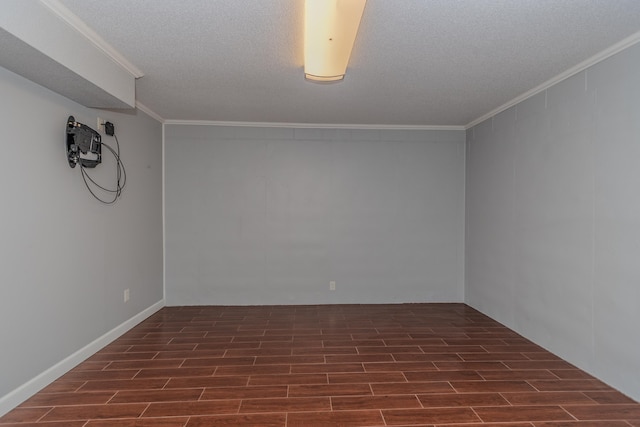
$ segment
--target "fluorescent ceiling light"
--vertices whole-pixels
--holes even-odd
[[[306,0],[305,5],[305,63],[304,70],[306,79],[318,81],[336,81],[344,78],[352,49],[364,8],[366,0]]]

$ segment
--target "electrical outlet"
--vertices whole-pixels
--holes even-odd
[[[330,281],[329,284],[329,290],[334,291],[336,288],[336,282],[334,281]]]
[[[130,291],[129,289],[125,289],[124,292],[124,301],[125,303],[129,301],[130,297]]]
[[[104,131],[104,125],[106,121],[106,120],[100,117],[98,117],[97,120],[97,128],[96,130],[100,131]]]

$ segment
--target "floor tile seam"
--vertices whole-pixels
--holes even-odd
[[[108,369],[112,364],[113,366],[114,361],[112,359],[111,361],[107,361],[107,364],[101,369],[97,371],[106,371],[110,370]]]
[[[416,399],[417,399],[420,404],[421,408],[425,409],[427,408],[423,403],[419,396],[419,394],[415,393],[417,394],[409,394],[412,396]],[[438,394],[440,393],[435,393]]]
[[[158,403],[156,402],[148,402],[145,408],[136,418],[143,418],[144,414],[148,411],[151,406],[152,403]]]
[[[484,423],[485,422],[476,411],[474,408],[475,407],[470,406],[469,407],[473,413],[478,419],[479,421]]]
[[[640,409],[640,403],[599,403],[597,402],[593,404],[585,404],[579,403],[575,404],[567,403],[559,405],[568,413],[573,416],[573,414],[569,411],[573,407],[582,407],[586,406],[595,407],[600,407],[604,409],[614,407],[626,406],[630,406],[635,407]],[[591,420],[578,420],[581,421],[609,421],[607,420],[593,419]],[[633,418],[625,418],[622,420],[627,420],[632,419],[633,421],[640,420],[640,418],[637,419]],[[620,419],[614,419],[615,421]]]
[[[197,401],[203,401],[203,399],[202,398],[205,393],[206,389],[206,387],[202,387],[199,395],[197,399]],[[189,390],[188,388],[187,390]]]
[[[559,380],[563,380],[564,379],[559,376],[559,375],[554,372],[550,370],[548,370],[551,374]]]
[[[542,390],[534,386],[536,385],[532,384],[532,381],[536,381],[534,380],[524,380],[525,383],[531,387],[537,392],[539,392],[540,393],[545,391],[543,390]]]
[[[563,406],[572,406],[570,405],[557,405],[561,408],[570,416],[576,421],[590,421],[588,420],[580,420],[570,412]],[[601,420],[595,420],[598,421],[603,421]]]
[[[89,380],[84,380],[86,381],[78,381],[78,383],[82,383],[80,385],[71,391],[72,392],[80,392],[84,386],[85,387],[89,382]],[[57,379],[56,381],[58,381]]]
[[[121,390],[114,390],[112,396],[104,403],[107,404],[111,404],[111,403],[116,396],[117,396],[120,391]]]
[[[170,390],[172,389],[168,388],[167,387],[169,384],[171,380],[171,378],[167,378],[167,379],[163,385],[159,390]]]
[[[285,399],[292,402],[299,401],[297,402],[304,401],[313,402],[328,403],[330,408],[329,411],[332,411],[331,406],[331,396],[306,396],[304,397],[285,397],[287,398],[279,397],[251,398],[245,399],[240,399],[239,411],[238,413],[244,414],[265,413],[265,411],[250,411],[242,412],[242,408],[245,401],[249,401],[259,403],[258,401],[268,401],[281,400]],[[319,409],[295,409],[286,408],[286,411],[296,412],[325,411],[327,410]]]
[[[497,392],[499,396],[507,402],[509,406],[516,406],[503,394],[506,392]]]

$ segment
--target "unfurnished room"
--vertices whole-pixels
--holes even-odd
[[[85,427],[312,426],[549,427],[640,427],[640,0],[1,0],[0,5],[0,124],[3,130],[1,180],[4,184],[0,222],[0,426]]]

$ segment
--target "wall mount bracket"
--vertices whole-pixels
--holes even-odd
[[[67,159],[70,167],[73,168],[80,162],[81,167],[92,168],[101,163],[102,152],[101,141],[101,135],[96,131],[84,124],[77,122],[73,116],[69,116],[66,125],[66,147]]]

